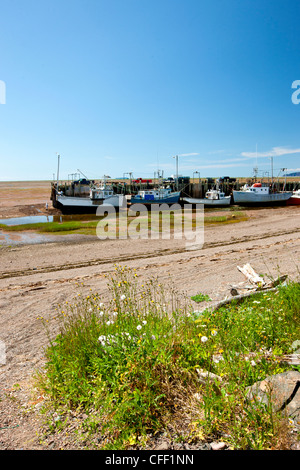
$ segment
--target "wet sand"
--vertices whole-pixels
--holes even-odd
[[[43,347],[48,344],[46,332],[37,318],[41,316],[51,319],[55,317],[57,304],[73,301],[77,294],[88,295],[91,289],[101,295],[104,302],[108,298],[107,275],[115,270],[114,263],[136,268],[139,280],[144,283],[153,276],[168,288],[171,284],[184,299],[201,292],[209,295],[214,301],[221,300],[230,294],[231,286],[244,283],[245,278],[237,268],[249,262],[256,272],[275,277],[287,273],[290,279],[299,279],[300,267],[300,206],[283,207],[247,210],[249,220],[233,224],[209,226],[205,229],[204,247],[193,251],[186,250],[185,240],[99,240],[92,237],[65,236],[63,242],[5,246],[0,247],[0,339],[6,345],[6,363],[0,367],[1,392],[0,397],[0,420],[6,429],[0,431],[0,449],[47,449],[47,443],[40,444],[36,436],[40,420],[33,405],[32,411],[32,373],[43,364]],[[25,204],[27,198],[20,199],[20,190],[14,206],[13,201],[14,186],[6,200],[1,197],[0,217],[5,213],[11,217],[21,211],[20,207],[31,206],[33,210],[46,202],[40,193],[35,197],[31,192],[29,204]],[[58,325],[52,320],[50,325],[53,335],[57,332]],[[45,189],[44,196],[49,195],[47,185]],[[194,304],[196,310],[200,305]]]

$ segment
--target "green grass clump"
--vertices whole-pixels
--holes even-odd
[[[7,231],[16,231],[18,232],[23,231],[35,231],[40,233],[65,234],[79,233],[84,234],[89,234],[96,235],[96,228],[98,221],[68,221],[64,222],[54,222],[36,223],[17,225],[8,226],[0,223],[0,229]]]
[[[283,439],[278,439],[281,420],[272,410],[264,408],[256,409],[245,400],[247,387],[269,375],[281,372],[289,368],[279,362],[278,357],[289,352],[292,342],[300,338],[299,317],[299,284],[291,283],[275,292],[263,294],[217,311],[193,312],[190,306],[180,302],[172,290],[166,295],[163,288],[155,279],[141,285],[135,270],[118,267],[108,283],[112,298],[104,304],[98,294],[92,294],[61,309],[61,332],[55,339],[51,339],[47,349],[45,370],[39,379],[39,386],[50,399],[51,407],[61,410],[85,410],[88,416],[83,426],[85,438],[98,435],[96,447],[121,449],[145,444],[149,435],[166,429],[170,423],[178,439],[195,440],[220,438],[236,449],[252,449],[283,448]],[[199,382],[199,369],[215,374],[219,377],[218,383],[208,382],[204,385]]]
[[[208,295],[200,293],[199,294],[195,294],[197,295],[191,297],[191,301],[192,300],[198,303],[205,301],[211,301],[211,299]]]

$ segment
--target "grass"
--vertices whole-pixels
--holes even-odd
[[[169,287],[166,294],[163,287],[155,279],[142,284],[134,270],[116,266],[116,270],[109,280],[110,300],[104,303],[96,292],[82,299],[80,294],[73,303],[62,306],[59,312],[61,333],[53,339],[49,333],[49,345],[46,351],[46,365],[39,377],[38,386],[48,398],[46,413],[55,410],[64,418],[49,424],[49,429],[56,433],[68,428],[68,417],[77,410],[85,411],[87,417],[78,430],[78,439],[84,439],[88,448],[115,449],[140,448],[146,445],[150,435],[172,428],[172,438],[178,441],[196,442],[200,440],[221,439],[234,449],[284,449],[288,439],[286,421],[270,409],[264,408],[257,409],[245,399],[247,387],[269,375],[278,373],[292,367],[279,363],[278,357],[291,351],[291,344],[300,337],[299,306],[300,284],[291,283],[275,292],[255,296],[255,300],[247,299],[242,304],[225,307],[214,313],[207,310],[200,314],[178,299]],[[204,385],[199,382],[199,369],[218,376],[221,381],[216,383],[207,381]]]
[[[15,225],[10,225],[0,224],[0,229],[9,232],[35,231],[39,233],[56,234],[64,235],[77,233],[78,234],[92,235],[96,236],[96,226],[101,219],[100,216],[98,220],[86,221],[82,221],[78,220],[74,221],[35,223]],[[219,216],[210,216],[206,215],[204,219],[204,225],[221,224],[235,223],[246,220],[248,218],[241,212],[237,212],[234,214],[230,214]],[[150,215],[138,214],[139,220],[148,218],[148,229],[151,230],[151,220]],[[171,230],[174,228],[174,218],[172,214],[170,219],[167,212],[166,216],[169,222],[169,226]],[[163,229],[163,218],[162,216],[159,228],[160,233]],[[130,223],[136,217],[128,216],[128,222]],[[195,226],[195,220],[192,223],[193,229]]]
[[[193,301],[198,303],[206,301],[211,301],[211,299],[208,295],[200,293],[198,294],[197,294],[191,297],[191,301],[192,299]]]
[[[98,221],[75,221],[57,222],[35,223],[28,224],[14,225],[9,226],[4,224],[0,224],[0,229],[11,232],[12,231],[36,231],[40,233],[67,234],[73,233],[77,233],[96,234],[96,228]]]

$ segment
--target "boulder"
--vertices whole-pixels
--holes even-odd
[[[292,418],[296,426],[300,426],[300,373],[296,371],[288,371],[283,373],[272,376],[269,376],[265,379],[254,384],[247,389],[247,400],[253,401],[255,403],[262,403],[268,406],[271,405],[273,410],[276,412],[281,411],[286,416]]]

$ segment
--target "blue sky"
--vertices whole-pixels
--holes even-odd
[[[179,174],[192,176],[196,170],[203,176],[252,176],[256,164],[260,175],[271,170],[271,155],[275,177],[281,168],[300,169],[300,104],[292,103],[292,83],[300,78],[300,0],[20,0],[1,0],[0,9],[0,180],[50,180],[57,169],[57,151],[61,156],[61,177],[65,178],[79,169],[90,178],[100,178],[103,174],[119,177],[128,172],[133,172],[134,177],[150,177],[160,168],[166,177],[175,173],[175,155],[179,155]]]

